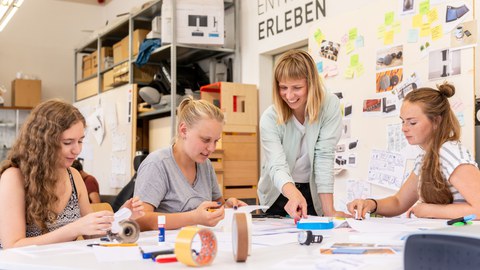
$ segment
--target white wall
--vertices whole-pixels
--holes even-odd
[[[68,101],[73,101],[74,48],[88,40],[91,34],[82,30],[96,30],[102,28],[107,20],[112,21],[117,14],[127,12],[134,6],[139,6],[147,0],[114,0],[105,6],[81,4],[54,0],[32,0],[25,1],[8,25],[0,34],[0,84],[5,85],[9,92],[4,97],[6,106],[11,106],[11,82],[19,71],[37,77],[42,80],[42,100],[53,98],[61,98]]]

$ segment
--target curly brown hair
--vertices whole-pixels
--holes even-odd
[[[26,220],[27,224],[35,224],[40,227],[44,233],[47,229],[46,223],[52,223],[57,219],[57,215],[54,211],[54,206],[57,202],[58,198],[55,194],[55,187],[58,180],[57,170],[59,163],[59,152],[61,148],[60,142],[61,134],[75,124],[81,121],[85,127],[86,124],[85,119],[76,107],[63,101],[57,99],[53,99],[42,103],[35,107],[30,114],[23,125],[19,135],[11,150],[9,151],[8,156],[0,168],[0,175],[7,169],[11,167],[19,168],[24,178],[25,187],[26,213]]]
[[[425,152],[421,169],[420,178],[420,192],[423,202],[437,204],[449,204],[453,202],[453,196],[449,188],[446,180],[441,171],[440,157],[439,152],[443,144],[448,141],[458,141],[460,138],[460,125],[450,106],[448,98],[455,94],[455,86],[446,82],[437,86],[438,90],[430,88],[420,88],[411,92],[405,97],[405,101],[417,104],[421,107],[424,114],[433,122],[437,124],[435,131],[431,134],[430,142]]]

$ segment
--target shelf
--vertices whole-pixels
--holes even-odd
[[[169,106],[164,107],[166,108],[162,108],[158,110],[156,110],[140,113],[137,115],[137,119],[146,120],[150,120],[159,118],[166,117],[170,116],[171,112],[171,107]]]
[[[0,106],[0,110],[31,110],[34,108],[32,107],[27,107],[11,106]]]
[[[96,73],[92,75],[85,78],[81,78],[83,79],[77,81],[76,84],[77,85],[81,83],[97,77],[97,74]]]
[[[11,122],[0,122],[0,127],[15,127],[15,123]]]
[[[191,45],[181,44],[176,45],[177,51],[177,55],[176,57],[178,65],[187,64],[194,62],[197,62],[208,58],[215,57],[220,58],[224,56],[234,54],[234,49],[215,47],[203,47]],[[149,62],[159,63],[159,62],[171,59],[171,47],[173,47],[169,44],[156,49],[152,52],[149,59]]]

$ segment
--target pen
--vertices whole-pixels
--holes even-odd
[[[471,214],[466,216],[453,219],[447,221],[447,225],[452,225],[458,222],[460,222],[467,223],[467,222],[475,219],[476,217],[476,215],[475,214]]]
[[[111,247],[122,247],[137,246],[137,244],[135,243],[101,243],[103,244],[98,243],[94,243],[92,244],[91,244],[86,245],[90,247],[94,246]]]

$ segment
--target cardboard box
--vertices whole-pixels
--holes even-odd
[[[193,44],[224,45],[224,4],[223,0],[176,0],[176,9],[177,27],[176,32],[177,42],[182,43]],[[172,15],[171,0],[167,0],[163,2],[161,14],[162,14],[161,28],[162,43],[172,43]]]
[[[138,29],[133,32],[132,46],[133,50],[133,56],[135,56],[139,53],[139,49],[141,44],[146,37],[150,30],[144,29]]]
[[[41,80],[32,80],[16,79],[12,81],[12,106],[21,107],[34,107],[41,102]]]
[[[93,67],[92,59],[92,55],[90,54],[88,55],[84,55],[82,59],[82,68],[83,70],[92,69]]]
[[[129,51],[129,40],[128,36],[127,36],[120,41],[114,44],[113,47],[113,60],[114,64],[117,64],[123,61],[128,60],[129,54],[128,49]]]
[[[98,94],[98,77],[94,77],[90,79],[77,84],[75,96],[77,101],[89,97],[93,96],[97,94]]]
[[[113,57],[113,48],[111,47],[102,47],[100,50],[100,69],[101,71],[105,69],[105,61],[106,57]],[[97,69],[98,65],[98,51],[96,51],[91,54],[92,58],[92,64],[94,69]]]
[[[219,107],[224,112],[225,118],[225,124],[224,131],[230,131],[229,126],[235,126],[235,130],[239,132],[256,132],[257,121],[258,117],[258,91],[255,85],[251,84],[247,84],[224,82],[218,82],[208,85],[202,86],[200,90],[201,98],[210,102]],[[241,129],[241,125],[245,127],[245,129]]]
[[[113,88],[114,81],[113,76],[113,69],[104,73],[102,79],[102,92],[110,89]]]

